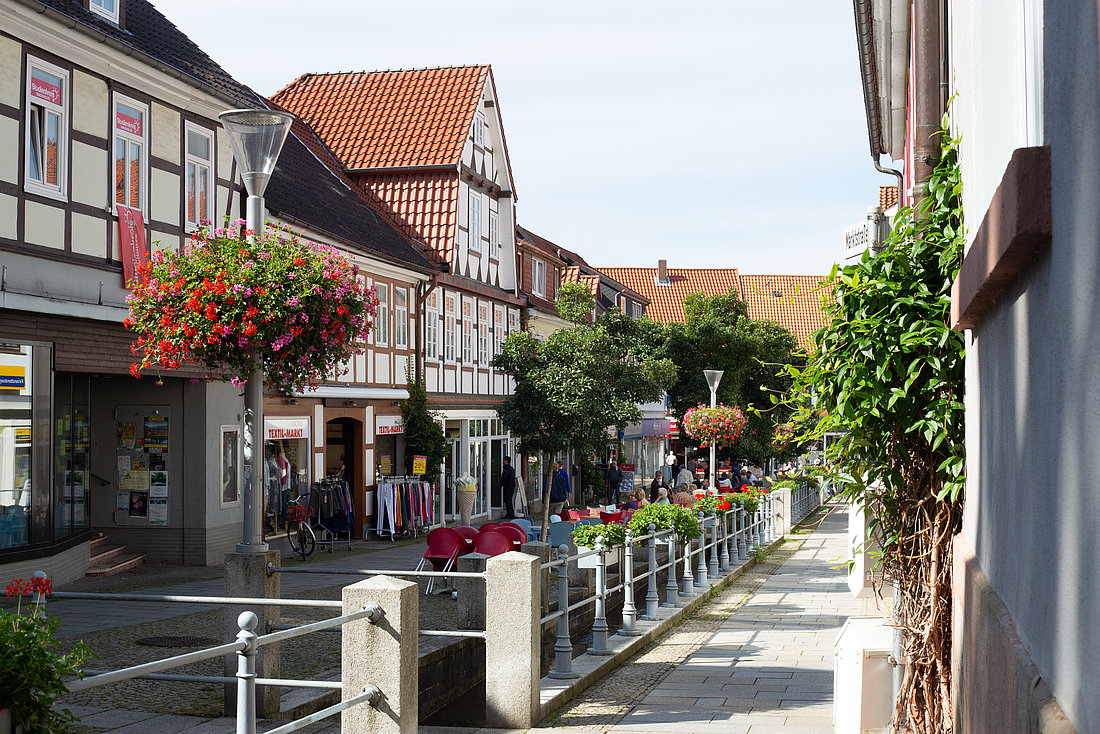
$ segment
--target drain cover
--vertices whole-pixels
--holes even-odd
[[[163,636],[161,637],[149,637],[136,640],[136,644],[159,647],[208,647],[215,646],[219,644],[217,640],[210,638],[191,636]]]

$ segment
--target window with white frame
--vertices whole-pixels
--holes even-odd
[[[394,334],[395,348],[404,349],[408,347],[408,320],[407,291],[402,288],[394,288]]]
[[[502,349],[504,338],[504,316],[502,308],[494,308],[494,347],[493,351],[494,355],[499,355]]]
[[[374,324],[374,340],[376,346],[388,346],[389,342],[389,288],[387,284],[375,283],[376,292],[376,296],[378,300],[377,311]]]
[[[508,334],[519,331],[519,317],[517,312],[511,309],[508,314]]]
[[[88,7],[94,13],[109,20],[117,25],[119,21],[119,12],[121,0],[89,0]]]
[[[115,204],[145,211],[148,196],[147,159],[147,131],[148,109],[146,105],[116,94],[113,109],[113,142],[114,157],[113,161]]]
[[[424,312],[425,324],[424,336],[425,342],[425,354],[427,358],[433,359],[438,359],[439,353],[439,316],[437,310],[437,298],[436,293],[432,292],[426,299]]]
[[[472,364],[473,360],[473,307],[472,302],[468,299],[463,299],[462,308],[462,359],[465,364]]]
[[[445,300],[445,360],[448,362],[454,362],[456,358],[456,347],[457,337],[456,333],[457,325],[457,317],[456,298],[452,295],[448,295]]]
[[[489,337],[488,308],[488,304],[480,304],[478,308],[478,358],[479,364],[483,367],[487,367],[490,358]]]
[[[469,241],[469,247],[472,252],[481,252],[481,194],[471,190],[469,202],[469,219],[468,223]]]
[[[532,258],[532,293],[537,296],[546,297],[546,263],[538,259]]]
[[[67,111],[68,105],[69,79],[68,72],[45,62],[28,57],[27,96],[26,174],[25,179],[25,190],[57,198],[64,198],[66,189],[68,125]]]
[[[475,116],[473,131],[474,143],[479,146],[484,147],[485,145],[485,128],[486,122],[484,113],[479,111]]]
[[[213,133],[188,123],[186,129],[185,175],[186,223],[188,230],[192,230],[211,220],[213,211]]]
[[[491,211],[489,221],[489,251],[491,259],[499,259],[500,253],[499,226],[499,217],[497,213]]]

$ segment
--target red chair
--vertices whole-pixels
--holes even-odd
[[[489,522],[477,528],[479,532],[484,531],[488,531],[497,529],[501,523]]]
[[[602,511],[599,513],[602,524],[621,524],[623,516],[623,511],[621,511],[609,512]]]
[[[428,547],[415,570],[422,571],[429,562],[432,566],[433,570],[439,572],[445,572],[453,569],[456,564],[457,558],[470,552],[464,536],[452,528],[443,527],[432,530],[427,537]],[[435,577],[429,577],[426,594],[430,594],[434,587]]]
[[[512,540],[516,551],[521,549],[522,544],[526,542],[526,533],[522,528],[511,523],[503,523],[493,530],[488,532],[498,532],[506,535]]]
[[[503,532],[496,530],[480,531],[474,542],[474,552],[480,553],[489,556],[496,556],[514,550],[514,541]]]
[[[474,539],[478,533],[478,529],[470,526],[458,526],[453,529],[461,535],[463,536],[467,543],[468,548],[472,551]]]
[[[497,530],[500,530],[501,527],[513,527],[523,532],[522,542],[525,543],[530,539],[530,534],[527,528],[517,522],[508,521],[510,522],[501,523]]]

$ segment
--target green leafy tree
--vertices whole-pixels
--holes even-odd
[[[427,457],[427,477],[434,477],[438,475],[447,453],[447,441],[439,414],[430,410],[426,391],[418,374],[410,368],[406,375],[409,398],[403,401],[401,407],[406,449],[406,472],[411,475],[413,471],[413,461],[415,456],[422,455]]]
[[[785,394],[791,383],[790,375],[783,368],[791,364],[802,364],[803,358],[796,352],[797,340],[789,331],[775,322],[748,318],[745,304],[733,289],[729,293],[708,297],[701,293],[690,294],[684,301],[686,322],[667,324],[663,354],[677,365],[677,378],[668,391],[673,412],[682,418],[685,412],[700,403],[709,405],[710,391],[703,373],[704,369],[724,370],[724,374],[717,391],[718,402],[741,407],[747,419],[745,430],[734,443],[717,451],[718,458],[747,458],[761,465],[775,454],[773,442],[775,427],[789,416],[791,410],[781,403],[773,407],[772,394]],[[693,446],[699,445],[681,431],[680,442]]]
[[[893,233],[877,258],[865,253],[860,262],[833,271],[834,302],[826,308],[829,321],[814,337],[817,348],[803,371],[790,370],[798,378],[792,393],[802,400],[802,414],[817,413],[817,436],[829,430],[843,434],[829,446],[828,457],[851,500],[862,503],[871,517],[872,535],[882,548],[881,562],[884,578],[901,592],[894,622],[902,629],[905,648],[905,676],[895,712],[894,731],[946,732],[951,730],[951,543],[960,523],[964,473],[964,345],[962,334],[949,328],[951,287],[960,265],[964,236],[956,139],[942,132],[943,152],[916,210],[905,208],[895,217]]]
[[[497,409],[502,422],[518,437],[520,451],[553,455],[572,449],[584,454],[599,453],[609,445],[608,426],[622,427],[640,419],[639,404],[659,399],[664,389],[674,380],[675,365],[658,355],[663,338],[660,326],[646,319],[636,320],[614,310],[591,318],[594,302],[591,292],[582,284],[567,284],[558,289],[557,312],[574,325],[551,333],[543,342],[538,340],[529,332],[515,332],[507,337],[493,364],[516,379],[513,393]]]

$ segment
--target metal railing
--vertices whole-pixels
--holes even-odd
[[[796,489],[792,490],[791,496],[792,510],[792,525],[797,524],[821,505],[821,489],[812,483],[800,483]]]

